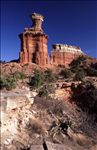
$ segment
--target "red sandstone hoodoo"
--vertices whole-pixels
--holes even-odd
[[[30,28],[25,28],[25,30],[21,35],[20,33],[21,44],[20,59],[20,63],[26,64],[27,63],[34,63],[41,66],[44,66],[48,64],[48,47],[47,49],[48,36],[43,32],[42,27],[43,16],[39,14],[33,13],[31,17],[33,22],[33,26]]]
[[[79,47],[72,46],[60,44],[54,44],[52,49],[50,58],[49,59],[48,50],[48,45],[47,47],[48,40],[48,36],[43,32],[42,28],[43,16],[39,14],[35,13],[34,12],[31,16],[32,21],[33,23],[32,27],[28,28],[25,28],[24,32],[19,35],[19,36],[21,40],[20,60],[20,63],[25,64],[30,63],[34,63],[40,66],[45,66],[43,67],[50,65],[61,65],[68,66],[68,63],[69,65],[71,61],[80,55],[84,54],[83,53]]]

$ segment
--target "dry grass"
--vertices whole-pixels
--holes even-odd
[[[28,123],[26,128],[28,128],[26,129],[32,133],[35,133],[41,135],[45,132],[45,127],[44,129],[43,124],[38,118],[37,120],[29,119],[29,123]]]

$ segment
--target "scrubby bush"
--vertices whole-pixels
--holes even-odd
[[[89,113],[90,114],[94,114],[96,117],[97,119],[97,90],[95,86],[90,82],[88,81],[84,81],[86,82],[83,82],[80,84],[74,89],[73,88],[73,93],[74,93],[71,98],[71,100],[75,102],[82,110]]]
[[[51,83],[55,81],[56,81],[56,75],[51,71],[53,70],[48,69],[47,70],[43,72],[38,70],[35,71],[34,74],[30,79],[29,85],[33,88],[38,88],[42,86],[43,85],[47,84],[48,87],[49,84],[47,83]]]
[[[82,75],[80,76],[84,76],[84,74],[87,76],[94,76],[95,77],[96,76],[97,78],[97,63],[91,63],[91,65],[89,66],[86,65],[86,66],[83,65],[83,61],[84,63],[88,57],[84,56],[79,56],[78,58],[73,60],[70,65],[70,69],[73,73],[77,74],[76,75],[78,79],[80,74]],[[81,69],[81,74],[80,72]]]
[[[70,78],[72,76],[72,72],[68,69],[63,69],[65,70],[61,70],[60,75],[64,78]]]
[[[46,97],[47,99],[49,92],[45,85],[41,88],[40,87],[39,94],[38,92],[39,97]]]
[[[62,134],[60,133],[67,135],[68,135],[68,127],[70,127],[72,123],[68,117],[68,116],[63,117],[65,118],[59,118],[61,119],[57,118],[56,119],[53,123],[52,121],[52,124],[49,130],[50,130],[50,134],[52,137],[53,138],[57,135]]]
[[[86,72],[88,76],[92,76],[97,77],[97,69],[94,68],[90,66],[90,68],[89,66],[86,70]]]
[[[97,63],[91,63],[91,67],[97,70]]]
[[[65,110],[65,105],[63,101],[55,100],[54,101],[54,102],[51,108],[51,112],[56,115],[60,115],[58,116],[63,115],[63,111]]]
[[[74,73],[76,73],[80,68],[81,63],[86,60],[86,57],[84,56],[79,56],[78,58],[73,60],[70,64],[71,71]]]
[[[44,77],[43,72],[42,72],[38,70],[37,69],[34,73],[34,74],[30,79],[29,85],[34,88],[39,88],[44,82]]]
[[[13,75],[16,80],[19,80],[17,79],[22,80],[26,78],[26,75],[22,72],[16,71]]]
[[[16,88],[16,85],[18,80],[22,80],[26,78],[26,75],[22,72],[16,71],[15,73],[7,75],[3,73],[2,75],[1,73],[0,82],[0,89],[4,89],[4,88],[8,90],[10,90]]]
[[[16,82],[14,78],[10,76],[3,76],[5,77],[1,77],[0,80],[0,89],[4,89],[4,88],[8,90],[14,89],[16,86]]]
[[[4,78],[2,77],[0,77],[0,89],[3,89],[5,85],[5,81],[6,82]]]
[[[51,113],[59,116],[63,115],[63,111],[65,110],[65,105],[64,101],[62,101],[55,99],[49,98],[48,100],[46,97],[42,97],[36,96],[35,98],[34,105],[36,105],[38,109],[44,110],[43,109]]]
[[[85,71],[83,69],[79,69],[75,74],[74,80],[77,81],[82,81],[86,75]]]
[[[54,85],[52,84],[46,84],[39,89],[39,94],[37,94],[41,97],[44,97],[49,98],[49,94],[54,92],[55,90]]]
[[[54,82],[56,80],[56,76],[51,69],[47,69],[44,73],[46,83],[47,82]]]
[[[29,131],[33,133],[42,134],[44,133],[43,125],[40,121],[34,120],[33,120],[30,118],[28,123],[26,127],[28,130]]]
[[[76,59],[75,59],[71,62],[70,67],[76,66],[75,67],[79,65],[84,61],[86,60],[86,57],[82,55],[83,56],[80,56]]]

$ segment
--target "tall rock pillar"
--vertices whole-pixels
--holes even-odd
[[[32,27],[28,28],[25,28],[24,32],[19,35],[21,42],[20,59],[20,63],[25,64],[30,63],[34,63],[41,66],[45,66],[48,65],[49,61],[48,50],[47,42],[48,44],[48,36],[43,32],[42,28],[43,16],[39,14],[35,13],[34,12],[31,16],[32,22],[33,22]]]

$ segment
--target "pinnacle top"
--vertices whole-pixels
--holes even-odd
[[[44,17],[40,14],[34,12],[34,14],[33,12],[31,16],[32,18],[33,19],[39,19],[43,21],[43,19]]]

